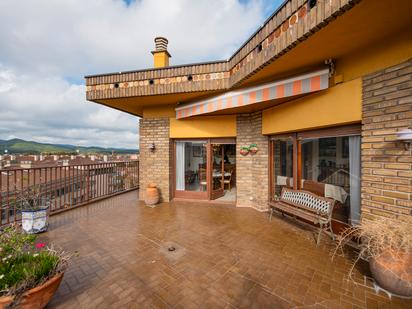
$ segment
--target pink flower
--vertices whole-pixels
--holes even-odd
[[[45,247],[46,244],[44,243],[38,243],[34,246],[38,249],[42,249],[41,248]]]

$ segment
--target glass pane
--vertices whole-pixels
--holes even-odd
[[[207,191],[206,171],[207,153],[207,142],[203,141],[178,141],[176,144],[176,190],[195,191]]]
[[[356,136],[350,137],[335,137],[315,139],[307,139],[301,142],[301,150],[302,178],[303,188],[323,196],[329,197],[336,200],[333,216],[336,220],[348,223],[351,211],[351,202],[358,204],[360,199],[358,199],[360,182],[359,178],[360,172],[360,139]]]
[[[223,184],[224,174],[222,174],[222,170],[224,167],[223,154],[222,156],[223,145],[221,144],[212,144],[212,151],[213,173],[213,179],[212,184],[213,188],[211,189],[216,190],[223,189]]]
[[[273,141],[273,146],[274,162],[273,166],[274,170],[274,178],[273,182],[274,186],[274,190],[273,191],[275,196],[279,197],[284,186],[289,187],[293,187],[293,143],[291,139],[280,139]]]

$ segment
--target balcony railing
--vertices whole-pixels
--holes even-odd
[[[21,207],[23,202],[21,198],[22,194],[30,189],[35,189],[41,200],[47,201],[49,208],[51,214],[89,203],[102,198],[132,190],[137,189],[139,185],[139,161],[123,161],[125,162],[102,163],[86,165],[78,165],[47,167],[29,168],[21,168],[6,170],[1,170],[0,185],[1,190],[0,199],[0,211],[1,217],[0,226],[6,225],[21,220]]]

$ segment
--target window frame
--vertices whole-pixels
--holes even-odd
[[[268,164],[269,168],[269,201],[274,201],[274,189],[275,179],[274,170],[275,166],[274,149],[274,141],[279,139],[290,138],[292,139],[293,149],[293,189],[298,190],[300,189],[301,178],[302,174],[301,161],[302,161],[301,152],[302,141],[306,139],[318,138],[337,137],[361,135],[361,124],[357,123],[348,125],[330,127],[326,128],[316,129],[290,133],[278,134],[270,136],[269,151],[269,160]]]

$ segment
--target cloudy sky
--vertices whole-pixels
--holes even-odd
[[[160,35],[169,38],[169,50],[172,55],[172,65],[213,60],[226,59],[248,38],[279,5],[283,0],[90,0],[0,0],[0,139],[20,138],[42,142],[136,148],[138,139],[137,118],[85,100],[84,75],[152,67],[152,56],[150,52],[154,47],[153,38]]]

